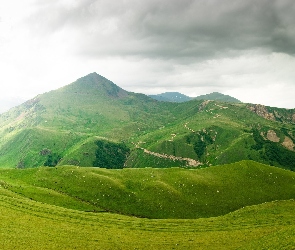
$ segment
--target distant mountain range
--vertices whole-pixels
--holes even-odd
[[[235,162],[242,160],[251,160],[288,169],[295,170],[295,110],[282,109],[253,104],[246,104],[238,102],[234,98],[215,93],[199,97],[188,102],[160,102],[146,95],[132,93],[124,90],[112,82],[96,73],[92,73],[62,88],[38,96],[0,115],[0,167],[6,167],[27,168],[41,166],[72,165],[106,167],[104,168],[179,167],[195,168],[202,166],[209,166]],[[180,99],[186,99],[180,94],[173,93]],[[226,101],[219,99],[227,97]]]
[[[174,102],[184,102],[192,100],[192,98],[183,94],[182,94],[178,92],[165,92],[165,93],[154,95],[150,95],[148,96],[154,99],[159,101]]]
[[[241,103],[241,101],[233,97],[216,92],[210,93],[211,94],[202,95],[195,97],[190,97],[185,95],[178,92],[165,92],[165,93],[154,95],[149,95],[150,97],[159,101],[174,102],[184,102],[189,101],[194,99],[197,100],[215,100],[224,102],[237,103]]]

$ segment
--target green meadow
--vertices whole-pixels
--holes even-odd
[[[292,249],[294,245],[294,200],[271,202],[256,206],[247,207],[223,216],[205,219],[175,220],[170,219],[162,220],[157,219],[153,220],[106,213],[90,213],[67,209],[26,199],[1,188],[0,203],[1,211],[0,215],[1,223],[0,245],[1,249]]]
[[[74,166],[46,167],[27,169],[0,169],[0,191],[1,249],[173,249],[290,249],[294,248],[295,210],[295,173],[285,170],[249,161],[238,162],[238,163],[194,170],[177,168],[161,169],[144,168],[140,169],[119,169],[83,168]]]

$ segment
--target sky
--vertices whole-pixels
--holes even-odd
[[[157,94],[165,92],[180,92],[189,96],[196,96],[213,92],[218,92],[232,96],[244,102],[284,108],[295,108],[295,0],[115,0],[0,0],[0,112],[42,93],[62,87],[89,73],[96,72],[112,81],[125,90],[147,94]]]

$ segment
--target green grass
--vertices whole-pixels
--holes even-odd
[[[9,249],[292,249],[294,245],[295,214],[294,205],[294,200],[271,202],[255,206],[247,207],[223,216],[205,219],[177,220],[152,220],[105,213],[90,213],[62,208],[33,201],[15,194],[0,187],[0,218],[1,222],[0,233],[0,248],[4,250]]]
[[[0,169],[0,249],[152,249],[294,249],[295,231],[295,176],[293,172],[249,161],[243,161],[237,163],[200,169],[183,169],[179,168],[157,169],[153,168],[133,169],[106,169],[69,166],[32,168],[28,169]]]
[[[87,205],[87,210],[102,210],[129,215],[151,218],[192,218],[209,217],[223,215],[246,206],[258,204],[269,201],[295,198],[295,173],[250,161],[243,161],[238,163],[201,169],[183,169],[179,168],[161,169],[152,168],[115,170],[95,168],[84,168],[69,166],[52,168],[48,167],[20,170],[10,169],[0,170],[0,178],[6,184],[7,189],[35,200],[51,204],[54,199],[60,200],[59,205],[67,208],[78,209]],[[63,203],[64,196],[68,197],[68,202]],[[60,198],[58,194],[64,195]]]

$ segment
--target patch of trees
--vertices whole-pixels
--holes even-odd
[[[97,141],[96,140],[97,149],[95,154],[96,158],[94,162],[93,161],[93,166],[111,169],[122,169],[130,153],[130,149],[123,143],[116,143],[108,141],[101,140]]]
[[[192,134],[186,138],[187,143],[189,144],[193,144],[193,148],[199,159],[201,159],[204,155],[206,151],[207,146],[213,144],[214,142],[214,141],[211,134],[210,136],[210,133],[203,131],[201,131],[196,134]]]
[[[295,171],[295,152],[293,151],[288,150],[285,148],[279,143],[266,140],[261,136],[258,129],[253,129],[253,137],[255,141],[255,144],[250,147],[253,149],[259,151],[263,159],[270,164],[276,166],[276,165],[288,167],[290,170]]]
[[[25,164],[24,161],[19,161],[16,167],[18,169],[24,169],[25,168]]]
[[[255,150],[259,150],[262,149],[265,143],[265,140],[264,139],[260,134],[258,129],[254,129],[252,130],[253,136],[254,141],[255,139],[255,144],[250,147]]]
[[[52,167],[56,166],[61,159],[62,158],[59,154],[55,153],[51,153],[47,155],[47,158],[45,162],[44,161],[44,166],[47,166]]]
[[[290,170],[294,171],[295,169],[295,152],[287,150],[283,146],[278,143],[273,143],[275,142],[267,141],[265,145],[265,158],[269,161],[271,165],[276,165],[278,164],[282,166],[288,166]]]

